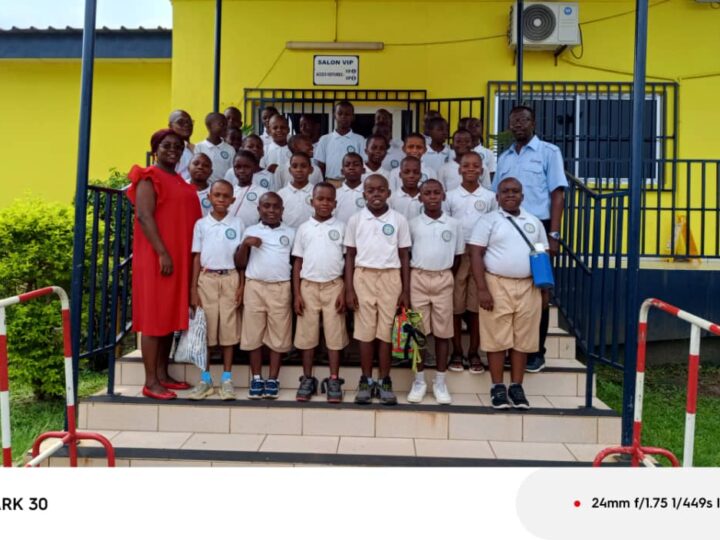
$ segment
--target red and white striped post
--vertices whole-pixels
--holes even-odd
[[[33,458],[26,466],[35,466],[67,444],[69,448],[70,463],[72,467],[77,467],[77,441],[84,439],[97,440],[106,448],[109,466],[114,466],[114,451],[109,441],[101,435],[94,433],[77,432],[76,421],[75,394],[73,382],[69,298],[61,287],[52,286],[0,300],[0,414],[2,429],[3,467],[12,467],[9,396],[9,387],[7,341],[5,318],[5,307],[50,294],[57,294],[61,303],[66,401],[68,431],[48,432],[41,435],[35,441],[32,452]],[[49,438],[57,438],[61,440],[40,454],[39,450],[40,443]]]
[[[666,449],[641,446],[643,394],[644,390],[644,378],[646,359],[647,325],[649,310],[654,307],[691,324],[691,330],[688,371],[688,388],[687,392],[683,467],[691,467],[693,463],[695,424],[697,404],[699,370],[700,330],[703,329],[720,336],[720,326],[682,310],[658,299],[651,298],[644,301],[640,309],[638,333],[635,402],[632,446],[626,447],[612,447],[599,452],[592,465],[597,467],[608,456],[614,454],[630,454],[632,466],[637,466],[649,455],[662,455],[668,458],[674,466],[680,466],[679,462],[674,454]]]

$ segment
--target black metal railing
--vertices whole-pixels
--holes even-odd
[[[106,361],[108,369],[108,393],[112,395],[114,388],[116,349],[131,329],[131,279],[133,208],[126,196],[124,189],[116,189],[98,186],[88,186],[88,235],[85,248],[82,295],[83,315],[79,359],[90,358],[97,364]]]
[[[572,175],[568,174],[569,187],[566,193],[559,254],[555,263],[556,273],[555,301],[587,359],[586,396],[586,406],[592,406],[592,386],[595,362],[601,362],[620,369],[618,350],[622,334],[620,313],[624,291],[621,279],[623,256],[623,246],[626,238],[625,223],[629,191],[620,189],[604,193],[596,192]]]

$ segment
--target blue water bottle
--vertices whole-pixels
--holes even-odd
[[[542,243],[538,243],[534,245],[534,249],[530,254],[530,267],[535,287],[542,289],[554,288],[554,280],[550,258]]]

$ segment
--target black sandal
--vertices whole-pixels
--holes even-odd
[[[485,368],[479,355],[477,354],[471,354],[468,359],[470,363],[469,370],[471,374],[481,374],[485,372]]]
[[[451,355],[448,365],[448,370],[455,372],[461,372],[465,369],[466,359],[463,355],[455,353]]]

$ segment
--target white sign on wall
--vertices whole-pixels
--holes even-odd
[[[314,55],[313,85],[322,86],[328,85],[337,86],[357,86],[359,83],[359,56],[355,55]]]

